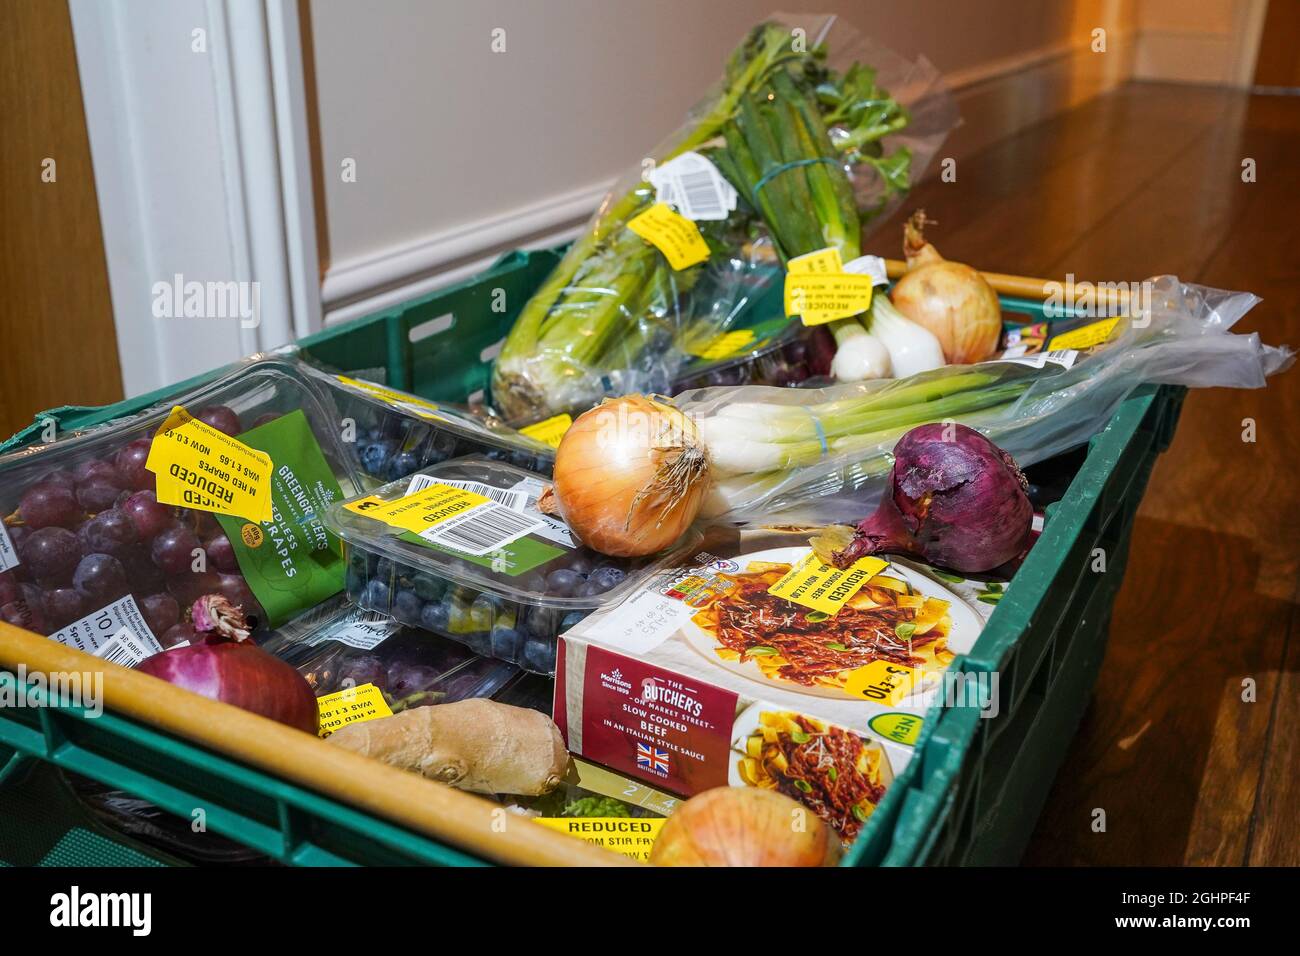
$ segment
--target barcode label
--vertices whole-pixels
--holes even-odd
[[[523,510],[531,516],[537,517],[544,524],[535,531],[537,535],[569,549],[575,549],[581,545],[564,522],[551,516],[542,514],[537,508],[538,501],[546,487],[545,483],[535,478],[525,478],[512,487],[510,491],[527,496],[527,502]]]
[[[482,556],[506,546],[542,526],[540,519],[492,502],[478,507],[440,523],[420,533],[420,537],[436,545],[474,556]]]
[[[725,218],[726,212],[716,187],[714,177],[707,171],[683,172],[678,181],[680,196],[684,205],[691,213],[692,220]]]
[[[321,631],[306,638],[305,643],[312,646],[329,641],[333,641],[362,650],[372,650],[401,628],[400,624],[381,613],[360,608],[355,608],[334,626],[325,628]]]
[[[991,360],[1023,365],[1040,369],[1048,362],[1060,365],[1067,369],[1072,367],[1077,359],[1079,352],[1069,349],[1044,351],[1026,356],[1016,356],[1012,354],[1018,347],[1014,346],[1005,352],[1001,358]]]
[[[163,649],[150,630],[132,596],[128,595],[48,635],[50,639],[97,656],[105,657],[105,649],[119,641],[135,659],[126,666],[132,666]]]
[[[656,188],[656,200],[672,205],[685,217],[694,221],[709,220],[725,220],[736,207],[738,194],[710,160],[696,152],[688,151],[649,172],[646,177]]]
[[[0,521],[0,573],[15,567],[20,563],[17,556],[16,549],[4,525]]]
[[[407,497],[434,484],[440,484],[472,492],[488,498],[512,510],[522,512],[530,506],[528,493],[512,489],[502,489],[479,482],[441,479],[418,474],[413,476],[406,492]]]
[[[868,275],[872,278],[874,286],[888,286],[888,280],[885,262],[881,257],[870,255],[864,255],[849,261],[843,265],[843,271],[847,273]]]
[[[95,656],[110,662],[128,667],[135,667],[154,652],[145,648],[128,628],[122,628],[110,639],[95,650]]]

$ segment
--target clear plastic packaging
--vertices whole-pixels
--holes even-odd
[[[813,387],[828,384],[831,364],[835,351],[835,344],[830,332],[823,326],[806,327],[797,323],[784,323],[776,334],[754,340],[743,335],[743,344],[730,350],[716,349],[683,366],[673,386],[674,393],[714,386],[762,385],[782,387]],[[720,345],[726,345],[726,334],[718,340]]]
[[[187,615],[196,597],[220,592],[264,627],[275,626],[343,589],[343,568],[338,546],[323,529],[324,504],[362,490],[352,459],[339,441],[337,412],[328,396],[293,363],[263,358],[243,364],[214,381],[140,413],[0,456],[0,514],[6,515],[0,538],[0,613],[6,621],[94,653],[122,653],[122,643],[110,639],[124,627],[131,637],[123,663],[137,663],[141,655],[192,637]],[[278,472],[293,478],[292,495],[277,473],[271,479],[277,519],[261,524],[155,501],[156,476],[144,468],[152,441],[174,405],[270,454]],[[284,541],[295,545],[290,556],[277,553]],[[283,574],[285,562],[294,566],[294,575]],[[256,548],[242,542],[244,529]]]
[[[477,653],[512,662],[534,673],[553,674],[557,636],[595,609],[619,602],[656,563],[657,558],[617,559],[596,553],[575,540],[561,521],[541,515],[534,505],[545,484],[539,476],[480,456],[443,463],[377,489],[374,494],[334,505],[328,516],[329,527],[345,544],[348,597],[362,607],[464,643]],[[354,511],[349,506],[396,502],[432,488],[453,488],[491,501],[469,515],[435,544],[407,530]],[[694,543],[692,534],[672,554]],[[454,549],[471,543],[475,554]],[[453,522],[435,526],[441,535]]]
[[[1261,344],[1258,334],[1229,334],[1232,325],[1259,300],[1255,296],[1181,283],[1167,275],[1142,284],[1136,317],[1116,318],[1101,343],[1082,351],[1056,347],[1028,356],[939,369],[904,379],[849,384],[802,390],[755,387],[701,389],[678,396],[677,405],[696,420],[709,445],[715,479],[703,513],[738,523],[763,522],[779,513],[782,521],[816,523],[857,521],[867,513],[890,468],[894,443],[909,429],[925,422],[957,421],[980,430],[1025,466],[1078,446],[1102,429],[1125,397],[1143,383],[1207,387],[1256,388],[1292,362],[1292,349]]]
[[[494,364],[492,402],[512,425],[586,408],[606,395],[667,391],[689,354],[689,346],[742,326],[749,306],[783,276],[786,259],[834,244],[845,262],[857,257],[863,225],[887,212],[920,174],[956,121],[956,110],[935,69],[925,60],[909,61],[862,38],[832,15],[778,15],[752,29],[727,60],[722,80],[691,113],[682,127],[614,185],[585,231],[523,309]]]
[[[494,416],[476,415],[464,408],[447,403],[438,403],[358,377],[332,373],[305,364],[305,371],[329,390],[344,423],[351,423],[344,442],[368,486],[404,478],[420,469],[455,458],[479,454],[549,476],[554,463],[554,449],[507,426]]]
[[[375,684],[394,713],[414,707],[453,702],[474,697],[493,697],[521,674],[517,667],[507,662],[479,656],[462,644],[408,629],[382,615],[347,604],[333,613],[329,620],[301,635],[286,627],[261,646],[300,670],[319,697],[352,687]]]

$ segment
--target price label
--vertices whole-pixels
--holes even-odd
[[[554,818],[540,817],[533,820],[538,824],[643,862],[648,861],[651,849],[666,820],[661,818],[599,817],[564,817]]]
[[[156,475],[156,496],[160,503],[244,518],[256,522],[273,521],[271,489],[272,461],[268,454],[254,449],[194,418],[179,404],[154,436],[145,468]]]
[[[425,419],[443,422],[448,420],[442,415],[434,413],[440,410],[438,405],[410,394],[389,389],[376,384],[339,375],[335,379],[350,389],[377,399],[394,408],[414,414]]]
[[[836,615],[867,582],[887,566],[887,562],[879,558],[870,556],[858,559],[848,569],[839,569],[821,561],[812,551],[768,589],[769,593],[828,616]]]
[[[895,707],[911,694],[921,677],[921,668],[911,668],[885,660],[877,660],[852,671],[848,674],[844,688],[845,692],[855,697]]]
[[[563,413],[519,429],[522,434],[555,448],[559,447],[561,440],[574,421],[568,413]]]
[[[444,522],[492,502],[489,498],[475,492],[442,484],[435,483],[415,493],[388,502],[376,496],[370,496],[344,505],[346,509],[403,530],[418,534]]]
[[[1097,321],[1055,336],[1049,342],[1047,348],[1051,350],[1083,350],[1102,344],[1107,341],[1119,322],[1119,317]]]
[[[659,249],[665,256],[673,269],[679,271],[704,261],[710,256],[708,247],[694,222],[680,215],[667,204],[660,202],[628,221],[628,228],[636,234]]]
[[[845,272],[840,254],[835,247],[827,248],[788,260],[784,292],[785,311],[788,316],[799,315],[805,326],[819,325],[860,314],[870,308],[874,279],[871,275]]]
[[[749,328],[723,333],[699,345],[687,347],[687,351],[695,356],[709,360],[720,360],[734,357],[745,351],[754,341],[754,332]]]
[[[346,689],[318,698],[320,721],[319,736],[326,737],[347,725],[373,719],[392,716],[392,712],[378,687],[371,682]]]

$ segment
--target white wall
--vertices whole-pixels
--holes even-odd
[[[496,250],[565,236],[588,215],[613,177],[626,171],[676,127],[704,89],[720,75],[724,59],[749,26],[771,12],[771,0],[546,0],[354,3],[347,0],[311,0],[309,7],[329,258],[323,292],[330,322],[361,314],[475,270]],[[1062,108],[1120,79],[1124,12],[1119,0],[899,0],[888,2],[820,0],[811,7],[836,14],[907,57],[922,53],[969,94],[962,140],[970,147]],[[1057,77],[1012,110],[987,96],[990,80],[1045,68]],[[1102,62],[1085,49],[1092,27],[1111,29],[1115,56]],[[357,182],[343,182],[340,165],[346,157],[356,161]],[[492,52],[493,29],[505,29],[506,52]]]

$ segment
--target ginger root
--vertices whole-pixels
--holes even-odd
[[[461,789],[490,794],[540,795],[554,790],[565,776],[569,757],[558,728],[546,715],[534,710],[507,705],[481,698],[473,698],[451,703],[419,707],[390,716],[345,726],[327,738],[332,743]]]

